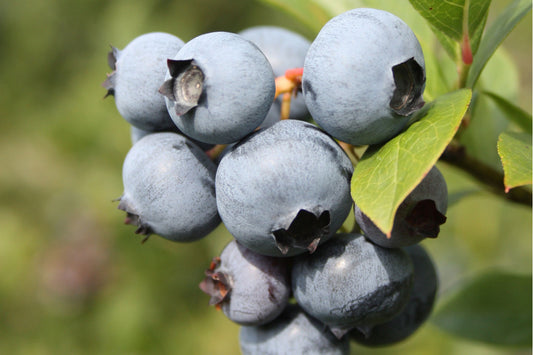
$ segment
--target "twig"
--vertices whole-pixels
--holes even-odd
[[[471,156],[465,150],[464,146],[451,144],[449,145],[440,158],[440,160],[458,168],[472,176],[486,187],[493,193],[510,201],[532,207],[532,192],[525,187],[515,187],[505,194],[504,175],[490,166]]]

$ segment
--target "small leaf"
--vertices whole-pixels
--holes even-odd
[[[432,322],[442,329],[455,335],[468,339],[497,345],[530,347],[532,340],[532,302],[532,282],[531,275],[520,275],[497,271],[492,271],[478,276],[470,281],[459,290],[444,300],[433,316]]]
[[[502,12],[487,30],[481,42],[469,72],[466,84],[466,87],[473,88],[477,81],[483,69],[487,62],[501,43],[513,29],[520,20],[531,10],[532,4],[530,0],[515,0]]]
[[[455,0],[448,1],[434,0],[409,0],[412,5],[430,24],[437,37],[447,51],[453,58],[457,58],[459,46],[453,44],[462,42],[464,34],[463,29],[468,28],[468,36],[472,52],[475,54],[478,48],[486,21],[491,0],[479,0],[475,1]],[[468,27],[463,26],[463,17],[468,15]],[[465,6],[469,6],[465,15]]]
[[[507,192],[514,187],[531,184],[532,182],[532,135],[527,133],[507,132],[503,132],[500,136],[498,142],[498,152],[501,158],[504,171],[504,184]]]
[[[511,102],[505,98],[497,94],[487,91],[482,92],[492,99],[496,104],[501,111],[505,114],[508,119],[516,124],[526,132],[530,134],[532,133],[532,115],[522,109]]]
[[[366,151],[354,170],[351,185],[352,198],[358,206],[385,234],[389,235],[392,228],[395,214],[398,207],[408,194],[414,189],[436,162],[456,132],[467,109],[471,98],[471,90],[463,89],[442,96],[430,103],[417,114],[421,118],[415,122],[404,132],[381,146],[371,147]]]
[[[315,1],[311,0],[261,0],[262,2],[280,9],[296,18],[315,33],[318,33],[323,26],[332,16],[319,4]]]
[[[459,139],[461,144],[464,145],[468,154],[472,156],[495,169],[503,174],[501,160],[498,154],[496,143],[500,134],[509,129],[509,121],[504,113],[498,108],[493,100],[487,96],[480,93],[480,90],[489,90],[513,102],[517,100],[519,88],[519,73],[513,60],[507,53],[505,48],[501,48],[492,56],[484,70],[484,74],[478,83],[471,104],[469,112],[471,116],[465,130],[461,132]]]

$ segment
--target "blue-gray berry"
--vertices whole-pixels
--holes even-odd
[[[329,136],[312,124],[296,120],[283,120],[268,128],[256,132],[234,146],[221,160],[217,171],[216,182],[217,204],[220,215],[228,231],[242,244],[260,254],[275,256],[290,256],[308,251],[313,252],[320,243],[330,238],[343,223],[351,208],[350,183],[353,167],[350,161],[340,146]]]
[[[150,32],[134,38],[122,51],[113,47],[108,56],[108,62],[113,71],[108,77],[103,86],[108,89],[108,95],[113,95],[117,109],[123,118],[133,125],[143,130],[156,131],[171,129],[174,125],[167,111],[164,99],[158,91],[165,77],[167,68],[167,58],[174,57],[184,43],[181,39],[168,33],[156,32]]]
[[[425,63],[421,47],[414,33],[401,19],[390,13],[382,10],[363,8],[357,8],[338,15],[326,23],[312,43],[305,60],[302,85],[306,104],[312,116],[321,127],[337,139],[355,145],[377,144],[389,140],[400,132],[407,124],[411,114],[423,106],[422,96],[425,86]]]
[[[381,248],[366,240],[361,234],[342,234],[335,236],[319,248],[315,254],[298,256],[295,260],[292,270],[292,285],[294,296],[298,303],[306,312],[328,325],[332,332],[339,338],[356,327],[366,334],[375,325],[389,320],[398,314],[407,303],[412,286],[413,268],[411,260],[403,250]]]
[[[356,329],[350,332],[350,338],[360,344],[368,346],[389,346],[400,342],[406,339],[416,332],[419,328],[428,318],[433,308],[438,285],[438,280],[435,266],[429,254],[422,246],[418,244],[403,248],[412,260],[414,269],[413,286],[409,300],[402,312],[389,321],[375,326],[367,336]]]
[[[280,316],[273,321],[263,326],[245,326],[241,327],[239,339],[241,351],[243,355],[294,355],[298,354],[313,355],[348,355],[350,347],[348,337],[339,340],[320,322],[307,314],[297,305],[291,303]]]
[[[185,44],[179,52],[168,61],[168,72],[165,83],[161,86],[160,91],[165,97],[167,108],[174,122],[183,133],[202,142],[217,144],[227,144],[237,141],[257,128],[263,121],[273,101],[275,92],[274,76],[272,68],[263,53],[253,43],[234,33],[222,32],[213,32],[198,36]]]
[[[126,223],[138,226],[136,233],[148,235],[155,234],[173,241],[192,241],[202,238],[212,231],[221,222],[216,207],[214,179],[216,167],[203,151],[184,136],[168,132],[148,134],[132,146],[125,159],[123,166],[123,176],[124,192],[120,199],[119,208],[127,213]]]
[[[211,296],[210,304],[218,306],[231,321],[242,325],[262,325],[275,319],[287,306],[291,289],[287,259],[264,256],[247,249],[233,239],[224,249],[218,258],[215,258],[211,266],[206,272],[206,276],[200,285],[201,289]]]

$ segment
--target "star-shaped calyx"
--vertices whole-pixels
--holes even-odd
[[[130,204],[126,198],[119,198],[120,204],[119,202],[118,209],[126,212],[126,217],[124,221],[125,224],[137,226],[138,227],[135,231],[135,235],[136,234],[144,235],[145,237],[142,241],[142,243],[146,242],[153,233],[153,232],[150,226],[142,221],[141,217],[136,213],[135,213],[133,208],[131,208]]]
[[[113,70],[110,74],[107,74],[107,78],[101,85],[107,90],[107,94],[103,97],[114,96],[115,92],[116,70],[116,63],[120,52],[116,47],[111,46],[111,50],[108,54],[107,58],[109,67]]]
[[[425,238],[436,238],[440,231],[440,225],[444,224],[447,219],[436,207],[435,201],[428,199],[417,202],[416,204],[405,218],[405,220],[409,228],[414,231],[414,233]]]
[[[283,255],[286,255],[291,248],[296,248],[307,249],[311,254],[315,251],[321,239],[329,234],[330,218],[329,211],[323,211],[318,216],[313,213],[303,209],[301,209],[291,223],[288,228],[281,228],[272,232],[276,245]]]
[[[199,66],[195,64],[194,59],[186,60],[176,60],[168,59],[167,64],[171,78],[163,83],[159,90],[162,95],[175,102],[174,107],[176,114],[180,116],[186,113],[198,105],[201,96],[203,91],[204,75]]]
[[[389,105],[392,110],[396,113],[403,116],[408,116],[419,109],[423,107],[425,103],[422,97],[424,86],[426,79],[424,70],[412,57],[408,60],[392,67],[393,75],[396,88],[395,89]]]
[[[231,288],[229,280],[225,273],[216,270],[220,263],[220,257],[215,257],[212,261],[209,268],[205,272],[206,277],[202,281],[199,285],[200,289],[211,297],[208,305],[215,305],[216,309],[220,309],[222,302],[228,298]]]

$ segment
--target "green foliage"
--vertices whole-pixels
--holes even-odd
[[[457,138],[469,153],[472,156],[495,169],[501,171],[501,162],[497,152],[496,142],[501,133],[509,128],[509,123],[508,116],[502,112],[490,97],[481,93],[485,90],[489,90],[510,101],[515,101],[518,95],[519,75],[512,59],[505,51],[501,50],[496,52],[484,69],[484,74],[473,92],[473,98],[469,115],[465,121],[465,127]],[[500,68],[508,68],[504,71]]]
[[[532,286],[531,275],[520,275],[499,271],[493,271],[481,274],[470,280],[454,293],[446,296],[441,303],[440,307],[434,315],[432,321],[441,328],[460,337],[493,344],[509,346],[530,347],[532,340],[532,310],[531,306],[532,294]]]
[[[515,187],[525,185],[530,185],[532,182],[532,136],[528,133],[505,132],[500,135],[498,142],[498,151],[500,155],[505,175],[504,180],[504,184],[507,191]]]
[[[491,0],[474,0],[470,1],[464,0],[443,1],[437,0],[410,0],[410,2],[429,23],[443,46],[454,60],[461,56],[459,44],[465,35],[469,37],[472,53],[476,54],[487,18]],[[464,33],[466,28],[468,33]]]
[[[500,110],[504,112],[509,121],[511,121],[519,127],[525,132],[532,134],[532,118],[531,114],[525,111],[505,98],[497,94],[492,92],[484,91],[483,94],[491,98],[496,104]]]
[[[266,0],[264,1],[290,14],[303,23],[315,32],[318,32],[329,19],[330,15],[317,1],[299,0],[286,1],[272,0]]]
[[[356,203],[385,234],[389,235],[392,228],[396,211],[399,205],[405,198],[418,184],[436,162],[455,134],[470,102],[471,96],[470,90],[464,89],[441,96],[419,113],[419,119],[409,126],[407,130],[380,147],[370,147],[355,168],[352,180],[352,197]]]
[[[528,0],[514,0],[498,17],[487,30],[486,34],[484,36],[477,54],[474,58],[466,83],[466,87],[474,87],[483,69],[490,58],[502,42],[515,27],[520,20],[528,13],[531,11],[532,3]]]

